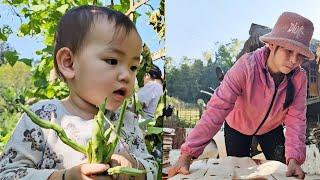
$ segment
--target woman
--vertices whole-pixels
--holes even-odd
[[[253,136],[257,137],[266,158],[270,160],[277,160],[288,164],[287,176],[297,176],[304,179],[304,173],[300,166],[304,162],[306,154],[305,143],[306,117],[307,77],[305,72],[300,66],[305,59],[314,60],[314,55],[309,49],[310,42],[314,29],[311,21],[295,13],[288,12],[284,12],[279,18],[273,29],[270,33],[259,38],[267,45],[251,53],[243,55],[227,73],[223,81],[207,104],[207,109],[196,126],[187,138],[185,143],[181,146],[181,154],[176,165],[169,170],[169,177],[179,173],[188,174],[191,161],[192,158],[197,158],[203,151],[203,150],[225,121],[225,135],[226,147],[228,156],[234,156],[241,157],[250,156],[250,151],[251,141]],[[286,132],[284,136],[282,123],[286,125]]]

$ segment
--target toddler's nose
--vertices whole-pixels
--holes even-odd
[[[128,83],[130,79],[130,74],[129,70],[123,69],[119,72],[118,80],[122,82]]]

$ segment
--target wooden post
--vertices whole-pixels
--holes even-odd
[[[133,10],[131,14],[130,12],[129,17],[133,22],[134,17],[134,13],[133,12],[136,10]],[[130,0],[130,9],[128,10],[131,10],[134,6],[134,0]]]

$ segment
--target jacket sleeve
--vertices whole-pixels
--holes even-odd
[[[247,67],[246,63],[250,55],[246,54],[240,58],[226,74],[221,84],[215,91],[213,95],[207,104],[206,109],[200,120],[188,136],[185,143],[181,146],[181,153],[184,153],[196,158],[201,155],[203,151],[206,146],[221,127],[226,117],[233,108],[236,100],[239,95],[241,95],[247,74]]]
[[[56,170],[52,169],[42,169],[39,164],[43,158],[43,154],[45,151],[45,143],[44,133],[41,128],[32,122],[26,114],[23,114],[14,130],[12,135],[5,148],[3,153],[0,158],[0,179],[46,179]]]
[[[305,143],[306,135],[306,121],[307,99],[307,79],[305,73],[300,73],[304,75],[298,77],[294,82],[295,88],[296,86],[295,92],[296,90],[295,96],[293,102],[289,107],[284,121],[286,129],[285,134],[285,151],[286,161],[288,164],[288,160],[293,158],[293,159],[297,160],[299,164],[303,164],[305,160],[306,156],[306,147]],[[295,84],[301,84],[300,87]]]

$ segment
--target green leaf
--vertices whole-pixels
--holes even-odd
[[[15,64],[18,59],[18,55],[16,51],[6,51],[4,54],[4,56],[7,62],[12,66]]]
[[[114,5],[113,8],[114,10],[119,11],[123,13],[125,13],[125,10],[122,5],[116,4],[118,5]]]
[[[43,49],[43,51],[49,53],[53,53],[54,49],[54,47],[49,45],[48,47],[47,45],[47,47]]]
[[[11,100],[15,98],[16,94],[15,90],[13,88],[9,88],[5,90],[2,92],[3,97],[8,100]]]
[[[138,14],[135,10],[134,14],[133,21],[135,24],[137,20],[141,15],[139,12]]]
[[[48,98],[53,98],[55,96],[55,92],[54,89],[51,88],[47,90],[46,95]]]
[[[48,86],[48,82],[45,77],[37,77],[37,78],[34,83],[35,86],[37,87],[46,88]]]
[[[7,41],[7,36],[1,32],[1,27],[0,30],[0,40],[5,41]]]
[[[24,58],[18,60],[24,63],[29,66],[32,66],[32,59]]]
[[[40,11],[46,10],[46,6],[42,4],[38,5],[33,5],[31,8],[32,11],[37,11],[35,12]]]
[[[26,18],[27,14],[30,10],[28,8],[24,7],[20,12],[21,12],[21,14],[25,15]]]
[[[7,25],[3,25],[2,29],[1,27],[0,30],[0,40],[7,41],[7,39],[10,34],[12,34],[12,29]]]
[[[25,35],[29,34],[30,30],[30,26],[27,24],[22,24],[19,29],[23,36],[24,35]]]
[[[143,50],[141,54],[142,58],[136,77],[138,82],[138,86],[141,87],[142,87],[144,83],[143,82],[145,81],[143,81],[145,73],[151,69],[152,65],[152,59],[150,50],[145,43],[143,46]]]
[[[12,29],[8,26],[10,25],[3,25],[2,32],[3,33],[8,35],[12,33],[13,32]]]
[[[157,121],[155,119],[151,118],[147,119],[139,119],[139,126],[142,130],[143,128],[144,127],[149,123],[153,121]]]
[[[8,141],[10,138],[11,134],[9,133],[4,136],[0,138],[0,141],[4,143],[8,142]]]
[[[47,53],[50,54],[52,54],[54,50],[54,47],[50,45],[48,45],[48,46],[41,50],[37,50],[36,53],[38,55],[43,55]]]
[[[159,134],[163,132],[163,128],[155,127],[147,127],[147,135],[154,134]]]
[[[13,4],[20,4],[24,1],[22,0],[13,0],[12,3]]]
[[[64,14],[69,7],[69,5],[67,4],[65,4],[57,8],[57,12],[58,11],[63,14]]]
[[[164,95],[160,96],[160,99],[159,99],[155,113],[155,117],[157,120],[158,117],[163,115],[163,110],[165,106],[164,101]]]
[[[123,10],[128,11],[130,7],[130,0],[120,0],[121,5],[123,8]]]

